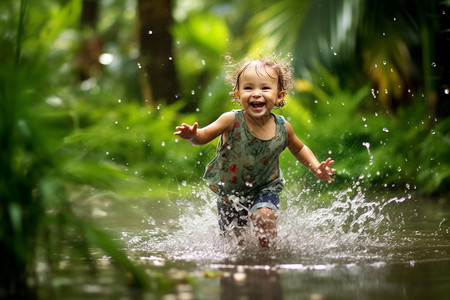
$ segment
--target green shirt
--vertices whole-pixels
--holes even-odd
[[[270,139],[264,140],[255,136],[249,131],[244,118],[243,110],[236,110],[234,126],[224,145],[221,136],[218,145],[216,155],[212,161],[207,165],[203,178],[208,184],[211,189],[220,196],[226,202],[228,202],[228,196],[233,195],[242,198],[251,198],[259,192],[263,190],[279,193],[282,191],[284,182],[279,165],[279,156],[287,145],[287,132],[284,117],[273,114],[276,125],[275,135]]]

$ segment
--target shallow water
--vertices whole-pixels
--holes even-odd
[[[164,267],[173,274],[188,274],[197,283],[186,285],[166,297],[177,297],[181,299],[398,299],[446,299],[450,293],[450,207],[418,199],[411,195],[392,196],[375,193],[371,195],[355,188],[343,192],[329,193],[327,203],[318,206],[307,193],[284,193],[282,208],[278,215],[278,237],[275,247],[269,250],[261,249],[251,231],[246,236],[246,243],[240,247],[235,240],[222,237],[218,232],[215,204],[208,191],[192,191],[188,197],[171,197],[172,201],[165,204],[143,200],[133,208],[140,213],[140,222],[110,225],[111,230],[118,232],[125,243],[129,254],[135,261],[144,263],[152,267]]]
[[[392,194],[385,190],[368,192],[356,185],[344,191],[329,192],[318,201],[310,190],[283,192],[281,208],[278,214],[278,236],[275,247],[268,250],[260,248],[251,230],[245,236],[246,244],[239,246],[236,240],[222,237],[218,230],[216,207],[213,194],[205,189],[186,187],[187,191],[169,193],[166,200],[145,199],[133,200],[131,206],[123,201],[114,201],[104,198],[93,200],[91,213],[99,224],[107,229],[122,241],[130,258],[149,272],[168,278],[177,283],[162,295],[134,292],[119,287],[123,284],[108,271],[111,267],[106,256],[100,261],[107,271],[97,284],[88,283],[83,279],[78,282],[73,279],[69,268],[67,277],[56,279],[58,294],[68,299],[258,299],[448,299],[450,292],[450,205],[417,198],[408,192]]]

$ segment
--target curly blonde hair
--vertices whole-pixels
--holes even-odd
[[[228,67],[225,79],[226,83],[232,87],[232,90],[229,95],[232,101],[237,101],[236,92],[239,88],[239,82],[241,74],[251,65],[256,63],[257,72],[260,74],[267,74],[267,67],[276,71],[278,78],[278,87],[279,91],[285,91],[287,95],[293,91],[294,80],[293,71],[289,63],[273,58],[266,58],[262,57],[255,59],[245,59],[239,63],[234,63],[231,57],[227,55]],[[287,100],[283,99],[280,103],[273,107],[276,109],[285,106]]]

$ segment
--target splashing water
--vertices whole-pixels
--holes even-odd
[[[151,229],[145,229],[142,233],[132,234],[131,238],[124,237],[129,249],[152,253],[159,253],[169,259],[214,264],[251,258],[262,257],[276,257],[278,262],[294,261],[327,260],[376,261],[385,257],[392,247],[399,247],[401,243],[408,243],[407,239],[399,242],[396,236],[401,231],[405,221],[403,212],[399,214],[398,209],[409,197],[391,197],[381,198],[377,195],[372,199],[363,192],[360,186],[356,185],[341,192],[329,192],[329,203],[319,207],[309,192],[302,191],[295,196],[290,195],[282,200],[284,208],[279,210],[277,224],[278,236],[275,242],[276,246],[268,251],[260,248],[251,228],[244,234],[245,244],[239,246],[236,239],[222,237],[219,233],[214,195],[210,191],[199,189],[184,199],[175,199],[176,205],[171,206],[174,210],[179,209],[179,220],[174,219],[148,222],[155,226]]]

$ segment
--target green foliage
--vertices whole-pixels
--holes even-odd
[[[409,105],[400,106],[395,113],[380,108],[380,95],[370,89],[364,76],[355,77],[346,64],[359,46],[355,42],[362,1],[355,1],[345,10],[347,1],[319,1],[313,5],[327,4],[329,8],[338,8],[340,14],[332,18],[307,17],[307,5],[313,1],[215,1],[206,3],[177,19],[172,31],[176,45],[175,63],[183,86],[181,101],[169,106],[160,103],[157,107],[143,106],[139,100],[137,48],[132,35],[135,17],[132,1],[102,1],[103,13],[97,31],[105,40],[104,51],[113,55],[114,63],[104,67],[102,75],[79,83],[74,62],[80,41],[90,37],[94,30],[80,29],[78,25],[82,0],[18,1],[0,1],[0,24],[3,31],[0,37],[0,140],[0,253],[2,263],[0,295],[26,296],[35,268],[37,249],[41,249],[39,259],[44,259],[57,271],[59,255],[66,253],[75,260],[80,259],[92,270],[96,270],[94,248],[109,256],[129,285],[150,288],[150,280],[171,284],[159,277],[150,279],[128,259],[118,242],[96,226],[80,209],[79,201],[97,193],[107,194],[118,201],[138,197],[168,201],[181,182],[198,183],[206,165],[214,156],[216,142],[197,148],[173,135],[176,124],[198,122],[204,127],[221,114],[237,106],[228,100],[229,87],[224,84],[224,55],[229,52],[237,58],[276,45],[274,50],[294,50],[299,74],[307,74],[309,78],[297,81],[298,95],[288,100],[287,106],[277,111],[289,120],[297,134],[314,152],[321,161],[330,155],[335,161],[337,183],[317,185],[314,177],[287,152],[281,158],[282,167],[290,185],[312,187],[319,190],[346,188],[355,184],[416,189],[427,194],[447,194],[450,175],[448,152],[450,141],[450,119],[446,116],[438,120],[428,117],[426,99],[415,95]],[[299,19],[312,20],[320,27],[326,21],[326,34],[300,27]],[[331,73],[328,68],[341,58],[345,69],[336,68],[338,74]],[[349,11],[356,12],[348,24],[342,21]],[[401,72],[408,72],[407,64],[402,60]],[[388,49],[397,43],[393,40],[384,44]],[[320,11],[328,16],[334,9]],[[365,61],[362,52],[356,62]],[[250,5],[255,14],[246,14]],[[397,50],[394,60],[401,60]],[[341,19],[337,30],[333,24]],[[368,66],[356,66],[362,70]]]
[[[118,170],[123,181],[112,184],[116,189],[122,186],[121,193],[127,193],[140,194],[137,190],[130,190],[127,181],[132,180],[136,183],[140,182],[141,189],[139,191],[145,194],[154,189],[163,189],[171,178],[176,177],[183,179],[191,177],[196,172],[195,165],[200,165],[196,162],[202,159],[200,154],[202,149],[198,147],[193,147],[185,141],[179,141],[173,134],[175,127],[179,122],[181,116],[177,113],[183,103],[177,103],[172,106],[146,107],[124,101],[97,109],[97,121],[91,120],[82,128],[65,138],[65,151],[70,152],[83,162],[90,162],[95,165],[100,162]],[[74,111],[70,112],[82,120],[90,117],[82,115],[90,110]],[[182,120],[188,122],[194,118],[187,115]],[[157,186],[153,186],[156,181]]]
[[[225,107],[220,101],[216,101],[218,98],[227,99],[227,93],[219,86],[223,86],[223,69],[224,57],[229,45],[229,31],[223,19],[217,17],[210,13],[202,12],[200,13],[193,13],[183,20],[174,25],[172,32],[176,41],[176,59],[175,61],[183,91],[182,93],[183,99],[186,103],[188,111],[193,111],[197,108],[210,108],[215,107],[219,109]],[[213,102],[215,105],[208,105]]]
[[[250,52],[258,52],[262,49],[276,49],[285,51],[289,51],[293,49],[296,40],[292,38],[299,35],[301,27],[302,21],[309,5],[311,1],[297,1],[284,0],[280,1],[272,2],[271,5],[262,6],[262,9],[252,17],[248,25],[249,32],[248,39],[251,40],[251,47]]]
[[[330,155],[336,162],[335,166],[337,170],[337,184],[351,185],[356,182],[368,184],[379,184],[391,188],[419,189],[423,193],[428,194],[445,192],[449,177],[448,171],[450,163],[446,154],[449,140],[449,120],[445,119],[439,122],[425,118],[426,104],[422,98],[416,97],[412,104],[400,108],[395,115],[387,111],[374,110],[378,105],[377,99],[372,96],[367,86],[355,92],[341,88],[338,78],[331,75],[325,68],[320,68],[321,72],[314,76],[311,82],[299,80],[297,85],[302,99],[292,107],[292,101],[288,102],[289,112],[284,114],[290,121],[297,133],[322,161]],[[304,112],[302,118],[295,106],[303,105]],[[304,117],[308,121],[306,125]]]
[[[2,259],[2,267],[0,273],[0,296],[34,297],[31,287],[37,283],[32,281],[38,247],[47,241],[51,241],[53,247],[47,248],[44,256],[50,261],[55,261],[56,257],[53,249],[63,247],[65,234],[69,232],[74,233],[74,237],[83,241],[73,248],[75,252],[89,256],[91,246],[96,246],[104,250],[119,267],[128,274],[132,285],[144,287],[148,287],[148,279],[128,258],[112,238],[88,223],[83,217],[77,216],[71,206],[67,190],[71,187],[87,184],[93,187],[109,188],[116,179],[124,180],[124,176],[114,165],[86,160],[82,162],[76,162],[71,152],[64,148],[62,137],[68,134],[76,127],[70,111],[60,107],[61,98],[52,95],[53,90],[49,84],[58,81],[59,72],[52,72],[58,68],[59,54],[57,50],[57,37],[76,20],[80,9],[81,1],[72,1],[33,3],[23,0],[19,4],[2,2],[1,6],[8,8],[4,15],[11,14],[17,23],[7,21],[6,33],[1,36],[0,45],[5,45],[14,40],[14,55],[11,57],[10,47],[2,47],[2,67],[0,71],[0,139],[2,146],[0,154],[0,255]],[[47,71],[47,63],[56,63],[55,69]],[[19,11],[19,18],[15,17],[15,11]]]

